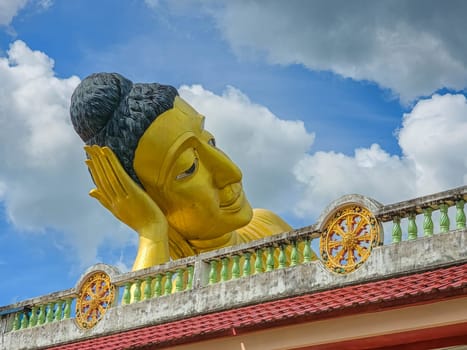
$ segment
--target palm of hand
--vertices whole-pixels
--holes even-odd
[[[125,223],[139,233],[149,239],[158,241],[167,239],[168,224],[164,215],[157,205],[142,188],[137,185],[124,170],[117,158],[110,148],[95,146],[85,146],[85,150],[90,158],[86,161],[95,184],[96,188],[90,191],[90,195],[95,198],[121,221]]]

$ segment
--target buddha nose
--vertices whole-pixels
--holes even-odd
[[[218,149],[212,149],[208,151],[208,165],[212,173],[212,175],[215,185],[219,188],[223,188],[228,185],[240,182],[242,179],[242,175],[241,171],[235,163],[224,153]]]

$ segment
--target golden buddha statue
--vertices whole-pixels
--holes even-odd
[[[271,211],[260,209],[252,209],[242,189],[242,172],[216,145],[213,135],[204,129],[204,118],[179,96],[174,87],[157,84],[134,84],[119,74],[100,73],[89,76],[80,83],[72,97],[70,112],[74,128],[86,144],[85,149],[88,157],[86,161],[96,187],[89,193],[120,220],[135,230],[139,235],[139,245],[133,271],[203,252],[246,242],[290,230],[290,226]]]

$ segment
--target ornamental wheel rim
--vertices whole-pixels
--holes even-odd
[[[324,232],[320,240],[320,250],[323,263],[330,270],[339,274],[346,274],[354,271],[360,267],[369,257],[373,248],[381,243],[381,232],[380,227],[376,219],[370,210],[360,205],[348,205],[336,210],[326,222]]]
[[[107,311],[113,304],[115,296],[115,286],[111,283],[109,275],[102,271],[98,271],[88,276],[81,286],[76,304],[76,315],[75,319],[79,327],[83,329],[88,329],[94,327],[103,317]]]

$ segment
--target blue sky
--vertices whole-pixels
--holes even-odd
[[[360,193],[388,203],[467,184],[467,104],[466,100],[467,74],[466,3],[461,1],[287,1],[176,1],[134,0],[128,1],[0,0],[0,226],[0,305],[72,287],[85,269],[98,261],[127,269],[132,263],[136,250],[136,235],[117,221],[86,194],[93,187],[85,166],[81,141],[73,131],[68,114],[70,96],[79,81],[95,71],[118,72],[136,82],[159,82],[177,87],[181,95],[207,117],[206,126],[216,135],[218,144],[242,167],[247,196],[255,207],[265,207],[276,211],[295,227],[312,224],[327,204],[344,194]]]

